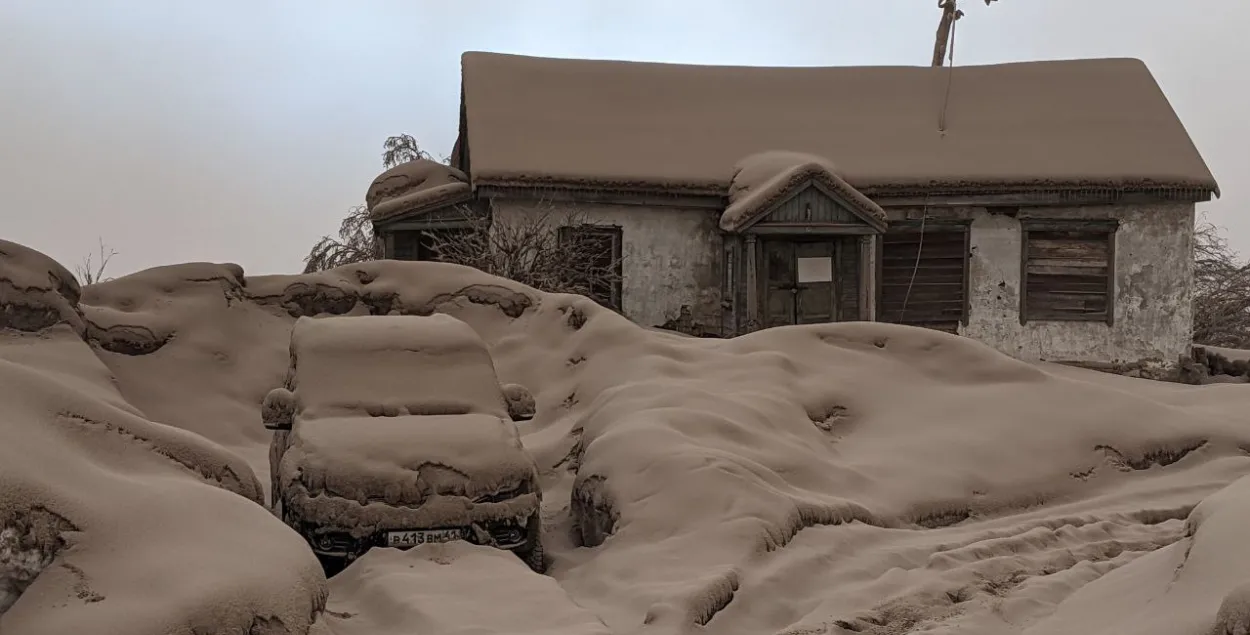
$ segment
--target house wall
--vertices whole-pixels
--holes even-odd
[[[719,217],[716,211],[704,209],[649,207],[572,202],[539,202],[496,198],[493,202],[494,223],[502,223],[549,214],[553,223],[564,214],[577,214],[584,223],[620,226],[622,233],[622,312],[628,318],[644,326],[658,326],[680,319],[683,307],[688,310],[695,329],[719,334],[722,324],[721,301],[723,246],[717,223]]]
[[[1116,233],[1114,325],[1103,322],[1030,322],[1020,325],[1021,235],[1019,219],[1003,214],[992,214],[984,208],[971,208],[965,212],[971,216],[970,299],[968,322],[959,333],[984,342],[1008,354],[1025,359],[1111,363],[1157,362],[1164,366],[1173,364],[1190,348],[1192,324],[1192,253],[1194,204],[1155,204],[1060,208],[1021,208],[1021,215],[1036,218],[1118,219],[1121,223]]]

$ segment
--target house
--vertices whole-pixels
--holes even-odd
[[[449,167],[429,162],[407,163],[379,176],[370,189],[368,203],[390,258],[429,259],[429,232],[456,230],[454,208],[475,210],[497,224],[531,215],[544,206],[576,211],[587,223],[566,229],[601,240],[607,260],[619,256],[621,280],[596,298],[643,325],[683,324],[689,332],[728,336],[777,325],[872,319],[958,332],[1021,358],[1094,363],[1172,363],[1190,347],[1194,205],[1218,195],[1218,185],[1146,65],[1135,59],[1088,59],[945,68],[917,67],[758,68],[558,59],[472,52],[463,55],[459,135]]]

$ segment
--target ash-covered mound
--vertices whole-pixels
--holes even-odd
[[[0,630],[7,635],[54,633],[127,634],[189,632],[306,633],[325,604],[325,584],[315,560],[303,545],[289,540],[287,529],[261,506],[261,485],[246,461],[206,438],[147,418],[117,391],[110,373],[82,338],[88,332],[78,305],[78,284],[60,265],[31,250],[0,241],[0,311],[11,319],[0,330],[0,601]]]
[[[1244,386],[1184,387],[1020,362],[958,336],[894,325],[855,323],[773,329],[730,340],[689,338],[643,329],[581,297],[547,294],[461,267],[430,263],[373,262],[316,274],[248,278],[227,264],[165,267],[84,289],[81,312],[100,327],[125,325],[165,342],[142,354],[96,348],[128,402],[156,420],[194,431],[246,457],[256,473],[267,473],[267,437],[258,412],[263,394],[283,381],[291,325],[297,316],[448,313],[470,324],[490,344],[501,381],[525,386],[534,396],[534,419],[521,424],[523,439],[542,471],[549,573],[566,595],[550,611],[587,611],[616,633],[898,633],[916,630],[989,634],[1072,632],[1073,615],[1113,632],[1136,617],[1080,600],[1096,581],[1108,580],[1167,603],[1181,624],[1209,627],[1238,618],[1236,574],[1194,572],[1218,601],[1187,601],[1164,571],[1140,563],[1204,542],[1246,552],[1245,547],[1185,533],[1193,506],[1250,471],[1250,433],[1241,414],[1250,401]],[[521,598],[548,597],[554,587],[509,558],[498,558],[499,574],[526,588],[512,596],[482,589],[480,602],[465,601],[487,559],[420,566],[429,576],[448,575],[448,586],[401,575],[414,555],[383,550],[335,578],[332,588],[348,607],[326,626],[344,634],[369,633],[368,624],[395,626],[416,613],[430,624],[455,623],[483,610],[528,619]],[[422,598],[404,606],[404,593],[369,594],[383,578],[421,589]],[[1131,579],[1107,575],[1130,565],[1144,572]]]
[[[67,324],[80,335],[85,332],[85,327],[77,306],[81,291],[78,281],[67,269],[47,256],[28,247],[0,239],[0,328],[23,332],[36,332],[59,323]]]

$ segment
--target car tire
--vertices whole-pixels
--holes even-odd
[[[542,522],[540,513],[536,512],[527,520],[527,539],[525,544],[515,550],[516,555],[533,571],[540,574],[544,573],[546,569],[545,552],[542,542]]]

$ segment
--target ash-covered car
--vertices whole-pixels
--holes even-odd
[[[518,386],[501,387],[487,346],[470,326],[452,317],[439,314],[428,316],[370,316],[299,318],[291,334],[289,368],[284,386],[268,392],[261,409],[265,427],[274,431],[270,452],[273,506],[285,522],[307,540],[331,576],[373,546],[407,548],[423,544],[459,540],[511,550],[536,572],[543,569],[540,516],[541,495],[536,464],[523,448],[514,420],[532,417],[532,397]]]

